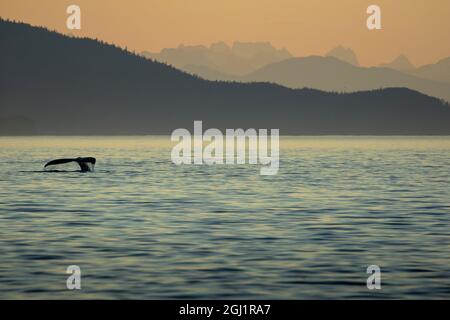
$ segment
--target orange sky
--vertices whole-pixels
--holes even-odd
[[[389,61],[401,53],[406,54],[414,64],[419,65],[434,62],[444,57],[450,56],[450,0],[248,0],[56,0],[0,0],[0,16],[27,22],[36,25],[42,25],[68,34],[65,24],[67,16],[66,7],[71,4],[80,5],[82,12],[82,31],[70,31],[75,34],[97,38],[139,51],[157,51],[165,47],[177,47],[180,43],[189,44],[208,44],[219,41],[230,43],[234,41],[270,41],[275,47],[286,47],[293,55],[300,56],[314,54],[323,54],[334,46],[343,45],[354,49],[363,65],[372,65]],[[366,8],[371,4],[378,4],[382,10],[382,30],[369,31],[366,27]]]

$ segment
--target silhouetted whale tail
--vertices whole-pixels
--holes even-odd
[[[80,157],[76,158],[69,158],[57,159],[50,161],[49,162],[45,164],[44,168],[48,166],[53,165],[63,164],[71,162],[77,162],[82,172],[92,171],[92,169],[96,163],[96,159],[93,157]]]

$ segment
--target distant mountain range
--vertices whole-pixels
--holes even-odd
[[[203,120],[205,128],[279,128],[282,134],[415,134],[450,134],[450,106],[435,98],[404,88],[395,88],[360,92],[348,94],[329,93],[311,89],[291,89],[274,84],[262,83],[211,82],[185,73],[167,65],[149,60],[112,45],[90,39],[68,37],[42,28],[0,20],[0,134],[68,134],[72,135],[169,134],[176,128],[192,128],[193,120]],[[334,63],[336,58],[321,58]]]
[[[417,76],[428,79],[436,81],[440,81],[445,82],[450,84],[450,57],[441,60],[436,63],[423,66],[411,71],[411,73]]]
[[[285,50],[277,50],[268,43],[251,43],[241,44],[237,43],[231,48],[222,43],[217,43],[208,48],[201,46],[180,47],[176,49],[164,49],[158,54],[145,53],[145,57],[150,57],[158,61],[167,63],[191,74],[197,75],[206,80],[223,81],[254,82],[252,81],[271,82],[292,88],[301,88],[305,87],[329,91],[348,92],[393,87],[405,87],[446,100],[450,103],[450,58],[444,59],[437,63],[416,68],[404,54],[400,55],[391,62],[382,64],[377,67],[361,67],[354,51],[350,48],[339,46],[329,51],[324,57],[316,56],[294,58]]]
[[[391,62],[389,63],[381,64],[380,67],[383,67],[392,69],[405,72],[412,72],[415,68],[414,66],[410,61],[405,55],[402,54],[396,58]]]
[[[187,46],[181,45],[176,48],[167,48],[158,53],[152,53],[145,51],[142,53],[145,57],[169,64],[179,69],[189,71],[189,68],[196,68],[193,70],[202,70],[208,72],[215,72],[222,74],[236,76],[240,76],[256,70],[270,63],[276,62],[293,57],[286,49],[277,49],[267,42],[261,42],[249,43],[235,42],[231,47],[223,42],[213,43],[210,47],[200,45],[196,46]]]
[[[305,87],[328,91],[347,92],[351,92],[381,88],[400,87],[406,87],[433,96],[450,101],[450,84],[429,80],[388,68],[380,68],[376,67],[368,68],[354,66],[333,57],[312,56],[303,58],[293,58],[276,63],[270,64],[240,79],[245,82],[266,81],[283,85],[292,88],[301,88]]]
[[[357,57],[354,51],[350,48],[346,48],[342,46],[339,46],[329,51],[325,56],[328,57],[333,57],[350,64],[355,66],[359,66],[359,62]]]

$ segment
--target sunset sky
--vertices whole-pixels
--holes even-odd
[[[257,41],[270,41],[276,48],[286,47],[294,56],[302,56],[314,54],[323,54],[337,45],[351,47],[357,54],[362,65],[373,65],[390,61],[401,53],[406,54],[415,65],[431,63],[450,55],[450,0],[338,0],[131,0],[127,1],[117,0],[102,1],[84,0],[0,0],[0,16],[30,23],[34,25],[42,25],[61,32],[97,38],[137,51],[158,51],[165,47],[175,47],[181,44],[209,44],[219,41],[224,41],[230,44],[234,41],[252,42]],[[67,30],[65,25],[67,16],[66,9],[69,4],[76,4],[81,7],[82,17],[82,29],[78,31]],[[382,30],[369,31],[366,27],[367,7],[372,4],[380,5],[382,12]]]

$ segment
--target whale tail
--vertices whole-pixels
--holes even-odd
[[[77,162],[80,167],[81,172],[93,171],[94,166],[97,160],[93,157],[79,157],[77,158],[67,158],[57,159],[50,161],[45,164],[44,168],[51,165],[56,165],[68,163],[73,162]]]

